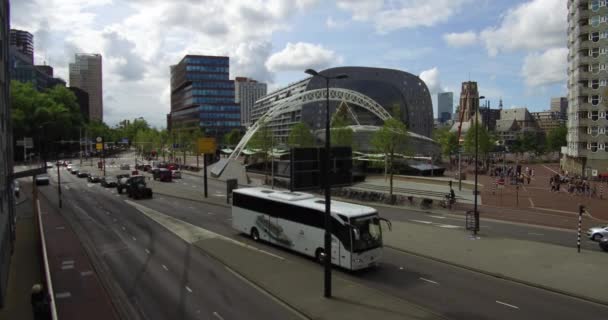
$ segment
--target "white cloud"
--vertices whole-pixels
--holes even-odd
[[[145,115],[148,121],[158,126],[165,126],[165,114],[169,112],[169,66],[178,62],[186,54],[226,55],[230,57],[231,67],[231,76],[246,76],[272,83],[275,75],[264,65],[273,52],[272,37],[276,32],[289,29],[288,19],[296,14],[301,14],[317,4],[319,0],[206,0],[203,5],[200,1],[184,0],[21,0],[12,2],[11,13],[11,27],[27,30],[35,34],[36,58],[45,60],[54,67],[57,75],[67,79],[67,65],[76,52],[100,53],[103,57],[103,73],[104,105],[107,110],[104,120],[111,125],[127,117]],[[322,55],[320,62],[327,57]]]
[[[477,42],[477,36],[475,32],[471,31],[460,33],[452,33],[444,34],[443,37],[444,41],[451,47],[462,47],[472,45]]]
[[[342,59],[334,51],[323,48],[322,46],[309,43],[297,42],[299,43],[288,43],[284,49],[270,56],[266,62],[266,67],[272,71],[303,71],[308,68],[319,69],[323,69],[333,65],[341,63]]]
[[[549,47],[561,46],[566,42],[567,20],[567,7],[563,0],[532,0],[532,1],[524,3],[508,11],[504,16],[499,26],[485,29],[480,33],[480,38],[484,41],[489,54],[493,56],[502,51],[527,50],[537,50]]]
[[[357,21],[372,21],[379,33],[385,33],[400,29],[421,27],[420,26],[428,27],[445,22],[462,8],[466,3],[470,3],[473,0],[435,0],[431,1],[425,0],[337,0],[337,6],[342,9],[351,12],[353,19]]]
[[[439,75],[440,75],[439,71],[437,67],[430,68],[432,69],[425,70],[420,73],[419,78],[423,80],[428,88],[431,95],[433,96],[442,91]]]
[[[349,22],[341,20],[337,20],[330,16],[326,19],[326,25],[328,29],[341,29],[347,26]]]
[[[535,87],[563,82],[567,80],[567,62],[568,48],[551,48],[541,54],[535,53],[530,54],[525,58],[521,73],[524,78],[527,85],[531,87]]]

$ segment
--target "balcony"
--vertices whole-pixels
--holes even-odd
[[[602,88],[604,87],[598,87],[598,89],[594,89],[590,87],[579,87],[578,96],[582,96],[599,95],[602,93]]]

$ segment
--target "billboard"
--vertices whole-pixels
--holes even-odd
[[[323,175],[326,161],[325,148],[292,148],[291,152],[290,167],[290,188],[292,191],[301,190],[317,190],[323,188],[327,182],[332,187],[338,187],[352,185],[352,147],[331,147],[330,152],[329,175]]]

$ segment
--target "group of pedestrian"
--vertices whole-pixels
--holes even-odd
[[[565,191],[572,195],[583,196],[585,197],[594,198],[598,196],[597,191],[597,186],[586,179],[578,176],[574,177],[569,177],[567,174],[565,175],[556,174],[550,177],[550,184],[552,192],[559,192],[562,184],[566,187]]]
[[[521,165],[512,165],[508,166],[497,166],[492,168],[489,172],[490,176],[504,177],[509,177],[513,185],[514,184],[523,184],[525,183],[530,184],[533,176],[534,176],[534,169],[528,167],[527,166],[523,172]]]

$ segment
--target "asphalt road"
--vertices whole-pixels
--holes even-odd
[[[377,269],[356,273],[338,271],[339,276],[346,277],[421,305],[454,319],[570,319],[574,318],[591,319],[604,319],[608,311],[607,307],[500,279],[483,275],[395,250],[386,248],[382,265]],[[230,213],[228,209],[199,202],[187,201],[158,194],[154,199],[139,202],[143,205],[212,231],[250,243],[248,238],[236,234],[230,227]],[[576,235],[572,232],[505,223],[485,221],[482,225],[482,230],[507,237],[540,241],[569,246]],[[423,221],[430,221],[438,225],[437,230],[440,235],[441,224],[463,225],[462,218],[447,216],[436,216],[414,211],[379,208],[381,214],[388,218],[416,223]],[[170,235],[159,236],[166,232],[156,230],[152,239],[143,238],[144,243],[154,242],[149,247],[164,246],[169,251],[161,255],[175,260],[169,268],[179,268],[180,256],[185,263],[187,257],[192,254],[185,249],[177,250],[181,254],[174,256],[175,244],[162,244]],[[314,263],[309,259],[273,246],[262,244],[264,249],[302,263]],[[202,190],[201,178],[184,175],[183,179],[175,183],[176,189],[189,188]],[[224,192],[224,183],[209,179],[210,192],[212,196]],[[103,194],[113,199],[118,197],[96,185],[91,185],[85,193]],[[126,214],[120,210],[121,215],[129,216],[129,220],[141,223],[140,218],[130,217],[138,212]],[[132,262],[114,262],[117,268],[126,268]],[[179,290],[175,289],[171,296],[180,296]],[[587,244],[591,249],[595,249],[595,245]],[[142,263],[140,258],[132,263]],[[171,316],[180,315],[174,312]]]
[[[236,277],[222,265],[157,224],[123,201],[126,196],[117,196],[115,189],[106,189],[96,184],[88,184],[85,179],[77,178],[62,168],[63,211],[70,218],[81,224],[93,242],[94,248],[109,268],[111,275],[144,319],[296,319],[293,313]],[[56,185],[56,170],[52,170],[52,186],[39,188],[44,196],[55,204],[57,200]]]

